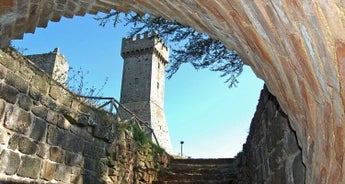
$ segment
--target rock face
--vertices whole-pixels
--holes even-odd
[[[59,21],[61,16],[70,17],[87,13],[95,14],[99,11],[108,12],[112,9],[124,11],[132,10],[142,13],[149,12],[153,14],[178,21],[185,25],[189,25],[202,32],[206,32],[216,39],[222,41],[227,47],[238,51],[245,63],[251,66],[257,76],[264,80],[270,92],[275,95],[282,109],[288,116],[292,127],[296,132],[298,143],[302,150],[302,159],[306,169],[306,183],[345,183],[345,162],[343,158],[345,151],[344,141],[345,131],[344,125],[345,119],[344,105],[345,101],[345,36],[344,32],[345,16],[345,2],[336,0],[322,1],[271,0],[263,1],[244,0],[230,1],[219,0],[209,1],[141,1],[137,0],[129,1],[124,0],[112,1],[97,0],[83,1],[70,1],[50,0],[34,1],[4,0],[0,6],[0,46],[5,47],[12,38],[23,38],[23,32],[34,32],[35,28],[47,26],[49,20],[54,21]],[[19,92],[10,87],[3,87],[7,100],[13,100],[13,95]],[[44,90],[40,84],[38,89]],[[12,63],[8,67],[15,67]]]

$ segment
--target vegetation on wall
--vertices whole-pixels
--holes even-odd
[[[152,142],[146,133],[136,124],[132,124],[133,136],[134,140],[135,140],[139,147],[145,147],[145,145],[149,144],[155,152],[160,153],[162,153],[166,151],[158,145]]]

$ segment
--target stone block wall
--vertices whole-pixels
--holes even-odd
[[[27,58],[31,60],[35,65],[42,69],[51,76],[52,76],[53,79],[57,81],[61,84],[65,84],[66,83],[69,69],[69,66],[67,61],[65,57],[60,52],[58,48],[55,48],[52,52],[41,54],[26,55],[25,58]]]
[[[276,184],[287,183],[291,183],[300,184],[305,183],[305,167],[302,162],[301,152],[301,148],[298,146],[295,132],[291,128],[287,115],[283,112],[274,96],[264,87],[261,94],[255,115],[254,116],[251,123],[249,135],[246,143],[243,148],[243,152],[239,154],[240,164],[239,169],[240,167],[239,183],[255,183],[259,184],[264,183],[272,183]]]
[[[104,114],[85,103],[56,82],[29,61],[11,49],[0,50],[0,183],[134,183],[150,183],[156,176],[158,164],[166,165],[170,157],[164,153],[158,153],[149,145],[139,145],[134,138],[130,129],[119,129],[119,123],[108,114],[104,119]]]

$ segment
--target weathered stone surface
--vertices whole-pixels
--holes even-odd
[[[8,148],[14,150],[18,148],[19,142],[20,140],[23,136],[19,134],[13,134],[8,143]]]
[[[48,144],[61,146],[63,143],[60,141],[64,140],[65,132],[59,128],[57,128],[53,126],[48,126],[47,135],[47,142]]]
[[[13,107],[9,109],[9,110],[5,115],[5,119],[4,126],[9,129],[19,133],[26,134],[29,132],[30,127],[32,123],[31,121],[31,117],[30,113],[26,112],[25,111],[21,109],[16,107]]]
[[[50,97],[51,97],[55,100],[56,100],[60,97],[61,93],[61,88],[58,86],[52,86],[49,91],[49,93]]]
[[[19,151],[25,154],[35,154],[37,152],[38,148],[38,147],[35,142],[31,141],[30,139],[26,137],[22,137],[19,141],[18,147]]]
[[[58,125],[57,123],[58,127],[59,127],[66,130],[70,130],[71,129],[71,125],[70,122],[61,115],[60,118],[61,118],[59,122],[58,120]]]
[[[5,57],[0,57],[0,63],[10,70],[15,71],[19,68],[19,63],[17,62],[12,62],[12,61],[9,56]],[[13,51],[9,51],[7,52],[11,52]]]
[[[296,135],[289,125],[288,117],[281,110],[279,105],[274,96],[269,93],[265,86],[261,93],[259,103],[257,106],[257,110],[252,120],[249,135],[243,149],[243,154],[238,155],[241,160],[239,167],[241,172],[238,176],[238,183],[291,183],[295,177],[296,171],[301,174],[296,176],[298,182],[304,183],[305,177],[304,168],[301,158],[301,151],[296,140]],[[299,154],[298,158],[295,156]]]
[[[10,103],[14,104],[15,103],[17,99],[17,95],[19,94],[18,90],[11,86],[3,84],[0,84],[0,98],[5,100]]]
[[[38,146],[37,156],[39,156],[41,158],[49,158],[50,153],[49,152],[49,148],[50,148],[48,144],[43,143],[39,143]]]
[[[84,145],[82,139],[79,137],[71,133],[67,132],[64,137],[63,141],[62,142],[62,147],[66,150],[74,152],[81,152],[83,151],[83,147]]]
[[[26,93],[28,89],[28,83],[22,78],[17,75],[16,75],[12,72],[11,72],[7,74],[5,80],[6,83],[14,87],[22,93]]]
[[[62,90],[62,97],[58,99],[59,102],[64,105],[68,107],[71,107],[73,99],[73,97],[70,93],[65,90]],[[74,109],[73,106],[72,109]]]
[[[27,177],[35,179],[39,178],[38,177],[38,175],[41,169],[41,164],[42,160],[39,158],[37,158],[29,156],[22,156],[21,159],[22,159],[21,166],[18,172],[19,177],[20,176]]]
[[[103,145],[98,145],[93,142],[91,142],[85,141],[84,146],[84,153],[85,157],[89,157],[91,158],[98,159],[102,157],[102,155],[105,155],[105,149],[104,145],[102,146]]]
[[[67,166],[60,164],[58,165],[57,166],[56,171],[54,175],[54,179],[58,180],[56,181],[61,181],[65,183],[70,183],[70,177],[66,177],[67,174],[68,176],[70,172],[71,174],[71,168]]]
[[[84,161],[82,154],[77,152],[78,153],[74,153],[66,151],[66,155],[65,160],[66,165],[73,166],[78,166],[83,167]]]
[[[97,176],[96,177],[94,173],[88,170],[85,170],[84,176],[83,177],[83,181],[86,183],[98,183],[101,181],[98,181],[98,177]]]
[[[46,134],[47,125],[46,122],[39,118],[35,118],[33,122],[33,127],[30,134],[30,138],[34,139],[35,141],[40,142],[42,141]]]
[[[9,140],[11,137],[11,136],[10,132],[6,131],[4,128],[0,127],[0,144],[7,144]]]
[[[79,184],[83,184],[84,183],[83,180],[83,175],[72,175],[70,181],[72,182],[70,183]]]
[[[5,110],[5,106],[6,108],[5,103],[3,100],[0,100],[0,120],[1,124],[3,121],[3,117]]]
[[[0,155],[0,171],[5,173],[9,175],[12,175],[16,173],[19,168],[20,164],[20,159],[19,154],[12,151],[7,150],[3,150]]]
[[[85,115],[86,114],[82,114],[78,116],[77,119],[76,123],[81,126],[85,126],[89,125],[89,116]]]
[[[30,79],[31,81],[31,79],[34,74],[33,67],[26,66],[22,65],[19,70],[21,76],[25,79],[29,81]]]
[[[38,106],[36,106],[32,107],[31,111],[33,111],[31,112],[42,119],[46,119],[48,111],[44,106],[40,105]]]
[[[84,161],[84,168],[91,171],[96,171],[96,160],[89,158],[85,158]]]
[[[47,94],[49,86],[47,82],[50,79],[47,79],[47,76],[38,75],[34,75],[31,81],[32,86],[37,90],[43,95]]]
[[[7,71],[6,67],[5,67],[2,65],[0,65],[0,79],[4,79],[7,73]]]
[[[32,105],[33,104],[31,98],[26,95],[19,95],[18,101],[18,105],[22,108],[27,111],[30,110],[30,109]]]
[[[278,183],[276,184],[282,183],[286,183],[287,180],[284,167],[280,167],[282,168],[277,169],[273,175],[271,180],[273,184],[274,183]]]
[[[302,159],[301,154],[298,154],[295,158],[293,162],[292,168],[293,172],[293,177],[294,183],[305,183],[305,169],[306,169],[302,162]]]
[[[48,180],[48,181],[53,179],[56,169],[56,164],[49,161],[43,161],[43,166],[42,171],[40,177],[46,180]]]
[[[60,163],[63,163],[64,159],[65,153],[61,148],[57,147],[53,146],[55,147],[50,147],[49,151],[50,155],[50,160]]]
[[[49,97],[44,97],[41,99],[41,103],[45,106],[51,109],[56,109],[57,107],[57,105],[55,101]]]
[[[29,93],[29,95],[34,99],[32,100],[40,101],[42,99],[42,95],[38,90],[34,88],[30,88]]]
[[[49,109],[47,116],[47,121],[50,123],[57,125],[64,125],[64,120],[65,122],[64,116],[63,116],[60,114],[54,111],[50,110]]]

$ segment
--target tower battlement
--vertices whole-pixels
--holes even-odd
[[[123,38],[122,42],[121,55],[121,56],[125,58],[131,55],[141,55],[146,52],[152,52],[165,64],[167,64],[169,59],[169,50],[168,48],[159,36],[155,33],[151,33],[145,32],[147,33],[135,35],[137,37]]]

